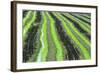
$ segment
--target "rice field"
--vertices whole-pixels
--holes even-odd
[[[40,62],[57,61],[75,60],[86,60],[91,59],[91,15],[90,13],[86,13],[70,12],[64,12],[46,11],[39,11],[27,10],[23,10],[23,16],[22,23],[23,23],[22,27],[23,35],[22,33],[23,43],[23,62]]]

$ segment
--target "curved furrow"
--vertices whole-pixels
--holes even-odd
[[[64,15],[68,17],[69,18],[70,18],[74,21],[84,30],[89,33],[91,33],[91,26],[88,26],[90,25],[77,18],[68,13],[64,13]]]
[[[57,31],[62,42],[65,48],[64,50],[65,54],[64,53],[65,57],[65,60],[79,60],[80,58],[80,54],[78,50],[73,46],[73,43],[71,43],[71,40],[68,36],[68,34],[67,36],[63,29],[61,25],[61,21],[55,16],[52,14],[52,12],[49,14],[53,17],[56,24],[55,23],[57,30]]]
[[[37,62],[41,62],[42,60],[42,62],[46,61],[47,56],[48,52],[48,46],[47,33],[47,18],[44,12],[42,12],[42,19],[43,19],[41,31],[40,39],[41,43],[41,47],[37,57]]]
[[[32,26],[36,18],[36,11],[34,11],[33,13],[32,11],[32,16],[30,17],[32,17],[28,22],[28,24],[27,22],[24,28],[23,26],[23,37],[24,39],[22,40],[25,40],[27,36],[28,35],[26,35],[28,31],[31,26],[31,24]],[[34,25],[35,25],[35,24],[34,23]]]
[[[56,47],[53,41],[52,36],[50,32],[51,32],[50,29],[51,29],[50,26],[50,22],[49,18],[47,18],[48,22],[47,27],[48,39],[48,48],[49,46],[48,50],[48,54],[47,61],[56,61]],[[49,11],[49,13],[50,13],[50,12]]]
[[[85,17],[80,15],[76,13],[69,13],[72,15],[78,18],[83,21],[89,23],[87,24],[91,25],[91,20],[87,18],[85,18]]]
[[[64,49],[60,40],[57,33],[55,25],[55,21],[54,20],[48,12],[46,12],[46,14],[48,18],[50,21],[50,29],[51,27],[50,31],[52,32],[50,32],[52,36],[53,41],[56,47],[56,59],[57,61],[61,61],[64,60],[64,50],[63,52]]]
[[[80,49],[80,51],[84,57],[84,59],[90,59],[90,54],[87,48],[84,47],[84,45],[80,44],[84,41],[80,42],[79,43],[78,37],[75,36],[75,32],[74,34],[72,30],[74,30],[68,25],[70,25],[69,22],[66,22],[62,19],[64,19],[60,14],[54,13],[53,13],[62,23],[63,28],[66,30],[66,35],[67,33],[69,37],[73,40],[74,44],[78,46]]]
[[[81,31],[82,36],[85,36],[90,42],[91,38],[91,37],[90,33],[89,33],[85,31],[74,21],[70,18],[69,18],[63,14],[61,13],[63,16],[73,24],[73,28],[74,26],[80,34]]]
[[[38,16],[40,16],[40,19],[38,19],[38,17],[36,17],[36,20],[35,19],[34,24],[33,22],[30,28],[29,27],[27,34],[26,33],[27,38],[24,40],[23,41],[23,62],[31,62],[35,61],[35,55],[33,58],[33,53],[34,55],[37,49],[38,49],[37,46],[39,43],[37,45],[36,41],[37,42],[38,31],[40,26],[41,18],[39,11],[38,13],[37,11],[37,16]],[[39,20],[37,21],[36,22],[37,19]],[[37,24],[37,25],[36,26],[36,24]],[[23,29],[24,31],[24,28]]]
[[[91,15],[83,14],[79,14],[85,17],[86,18],[91,19]]]
[[[25,26],[28,21],[28,20],[30,17],[32,13],[32,11],[28,11],[22,21],[23,22],[23,26]]]
[[[32,51],[32,53],[28,60],[26,61],[28,62],[32,62],[36,61],[37,56],[40,49],[41,44],[39,39],[40,37],[41,29],[40,31],[41,27],[42,23],[41,25],[42,19],[42,17],[40,11],[37,11],[37,17],[34,23],[32,24],[34,24],[33,27],[35,28],[32,28],[32,31],[27,31],[30,32],[30,33],[27,39],[30,39],[30,42],[33,42],[31,43],[29,43],[29,47],[28,50],[31,49],[33,49],[29,52],[31,53]],[[31,28],[31,27],[30,26],[30,28]],[[30,36],[31,36],[31,37],[30,38]]]
[[[75,28],[74,24],[66,18],[63,17],[63,15],[62,17],[60,13],[57,14],[60,15],[64,20],[65,21],[69,24],[71,25],[68,25],[72,28],[74,33],[77,33],[75,34],[77,38],[78,36],[79,41],[83,43],[82,44],[87,48],[90,49],[90,43],[86,36],[85,36],[80,32],[79,32],[77,28]]]

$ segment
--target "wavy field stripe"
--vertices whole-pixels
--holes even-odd
[[[49,18],[47,18],[48,22],[47,27],[47,31],[48,35],[47,33],[48,37],[48,47],[49,45],[48,52],[47,61],[55,61],[56,59],[56,47],[53,41],[50,29],[51,29],[50,26],[50,22]]]
[[[73,40],[75,45],[77,45],[80,49],[80,51],[83,55],[85,60],[86,59],[90,59],[90,54],[88,50],[86,49],[88,48],[86,48],[81,44],[82,43],[78,41],[80,40],[76,39],[79,37],[75,37],[75,33],[72,32],[72,29],[67,25],[71,25],[69,23],[65,22],[61,16],[55,13],[53,13],[62,23],[63,28],[66,30],[66,35],[67,33],[69,37]]]
[[[32,17],[23,29],[23,38],[25,39],[27,34],[26,34],[31,26],[31,25],[35,25],[33,24],[36,18],[36,11],[35,11],[33,12],[32,13]]]
[[[89,26],[89,24],[84,22],[81,20],[75,17],[68,13],[64,13],[64,15],[68,17],[69,18],[70,18],[77,23],[78,23],[79,26],[84,30],[89,33],[91,33],[91,26]]]
[[[78,14],[73,13],[69,13],[72,14],[74,16],[75,16],[82,19],[87,22],[90,23],[91,23],[91,20],[87,18],[85,18],[85,17]]]
[[[91,30],[91,26],[87,23],[83,21],[82,20],[77,18],[69,13],[64,13],[64,15],[70,18],[75,21],[76,22],[80,24],[82,24],[87,28],[90,30]],[[74,19],[72,19],[72,18],[73,18]]]
[[[79,52],[76,48],[75,50],[76,46],[75,48],[72,43],[70,37],[69,39],[68,35],[66,35],[61,25],[61,23],[58,18],[51,13],[49,14],[53,17],[56,24],[55,23],[57,30],[58,34],[65,49],[64,50],[65,55],[64,53],[65,59],[63,60],[77,60],[81,59],[80,56]]]
[[[27,31],[31,34],[26,34],[29,35],[27,38],[28,42],[29,40],[28,39],[32,38],[31,41],[33,43],[29,43],[29,46],[33,45],[33,46],[29,48],[28,46],[28,50],[29,49],[31,48],[31,52],[34,52],[32,53],[31,54],[28,59],[27,62],[31,62],[36,61],[37,55],[40,49],[40,44],[41,44],[39,39],[40,39],[41,28],[41,24],[42,20],[41,17],[42,17],[40,12],[38,10],[37,12],[37,16],[35,21],[36,22],[32,23],[36,25],[32,26],[34,28],[30,28],[30,29]],[[38,19],[38,17],[39,15],[40,19]],[[31,29],[33,30],[31,31],[29,31]],[[29,36],[33,35],[32,37]],[[38,21],[36,20],[40,20]],[[38,24],[36,23],[38,22]]]
[[[44,12],[42,12],[42,16],[43,20],[41,31],[40,39],[41,43],[41,47],[37,57],[37,62],[42,62],[46,61],[47,56],[48,52],[48,46],[47,33],[47,18]]]
[[[85,17],[86,18],[91,19],[91,15],[83,14],[79,14]]]
[[[60,40],[58,37],[58,35],[56,31],[55,22],[54,20],[48,12],[46,12],[48,19],[49,17],[50,23],[51,32],[50,32],[52,36],[52,38],[56,47],[56,59],[57,61],[61,61],[64,60],[64,54],[63,49],[64,49]]]
[[[32,12],[33,11],[28,11],[26,15],[23,19],[23,25],[25,25],[28,19],[29,19]]]
[[[89,39],[80,32],[79,32],[77,28],[75,28],[74,24],[66,18],[60,15],[62,14],[58,13],[57,14],[63,18],[65,22],[66,22],[71,25],[68,26],[72,28],[74,33],[77,33],[75,34],[79,39],[81,43],[82,41],[82,43],[86,48],[90,49],[90,44]]]

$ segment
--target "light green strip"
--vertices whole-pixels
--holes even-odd
[[[30,15],[32,12],[33,11],[28,11],[26,15],[23,20],[23,24],[24,26],[26,22],[30,16]]]
[[[89,33],[91,33],[91,26],[89,26],[89,24],[84,22],[81,20],[75,17],[68,13],[64,13],[64,15],[70,18],[74,21],[77,22],[82,29]]]
[[[84,16],[78,14],[72,13],[71,14],[84,20],[89,23],[91,22],[90,19],[84,17]]]
[[[56,47],[56,52],[57,50],[56,55],[57,62],[58,61],[60,61],[64,60],[64,55],[63,50],[64,48],[62,46],[62,42],[61,44],[59,37],[58,39],[58,35],[56,31],[55,22],[54,20],[48,12],[46,12],[48,19],[49,17],[50,22],[50,26],[51,30],[50,29],[52,37],[55,45]]]
[[[74,36],[75,32],[74,34],[71,32],[71,30],[68,25],[70,24],[66,22],[65,22],[61,16],[55,13],[53,13],[62,23],[63,27],[66,31],[66,33],[75,43],[78,47],[80,47],[81,52],[83,55],[85,59],[90,59],[90,54],[87,50],[87,48],[86,48],[79,42],[77,38],[79,37],[75,37],[75,34]]]
[[[91,15],[83,14],[79,14],[89,19],[91,19]]]
[[[57,13],[58,15],[64,19],[64,21],[65,21],[69,24],[71,25],[69,25],[76,34],[77,35],[79,35],[77,37],[81,38],[79,40],[85,45],[83,46],[88,46],[88,49],[90,47],[90,43],[87,37],[80,32],[79,32],[77,28],[75,28],[74,24],[64,17],[59,13]]]
[[[32,18],[26,25],[23,29],[23,38],[25,39],[27,34],[26,34],[29,29],[31,26],[32,25],[34,25],[34,22],[36,18],[36,11],[32,12]]]
[[[42,62],[46,61],[46,59],[48,52],[48,46],[47,33],[47,18],[45,14],[44,13],[43,11],[42,13],[42,17],[43,21],[42,25],[40,39],[42,48],[41,46],[39,53],[37,57],[37,62],[41,62],[42,60]]]

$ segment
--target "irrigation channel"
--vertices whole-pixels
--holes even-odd
[[[91,14],[87,13],[69,12],[60,12],[40,11],[24,10],[23,13],[23,22],[22,20],[23,26],[23,46],[23,62],[41,62],[54,61],[58,61],[75,60],[86,60],[91,58]]]

